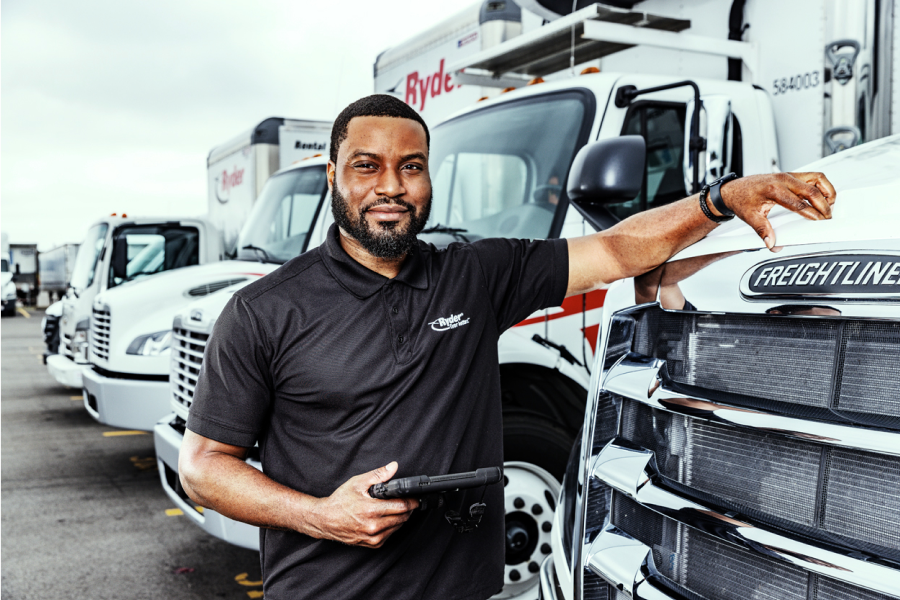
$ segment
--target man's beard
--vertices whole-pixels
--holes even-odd
[[[340,192],[336,180],[332,190],[332,214],[337,225],[358,242],[368,253],[377,258],[388,259],[395,259],[403,257],[416,244],[417,236],[424,228],[430,215],[432,196],[430,195],[420,214],[415,206],[400,199],[393,199],[381,196],[377,201],[353,215],[346,200]],[[368,208],[386,204],[393,204],[406,208],[410,217],[408,225],[403,230],[397,221],[377,222],[372,227],[364,216]]]

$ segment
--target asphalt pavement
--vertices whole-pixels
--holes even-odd
[[[0,533],[2,560],[1,600],[106,599],[143,599],[190,600],[213,598],[242,599],[263,598],[258,553],[226,544],[204,532],[176,509],[161,488],[151,434],[127,433],[95,422],[82,405],[81,391],[56,384],[42,363],[43,344],[40,328],[42,313],[28,309],[29,319],[21,313],[0,321],[2,347],[0,381],[0,447],[2,526]]]

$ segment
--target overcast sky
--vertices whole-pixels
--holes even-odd
[[[0,8],[0,220],[12,243],[37,243],[42,251],[67,242],[80,242],[91,222],[108,213],[191,216],[206,212],[206,157],[209,150],[271,116],[332,120],[347,103],[373,91],[372,67],[377,54],[471,4],[452,2],[384,0],[291,1],[131,0],[3,0]]]

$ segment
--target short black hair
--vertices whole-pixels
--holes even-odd
[[[354,118],[367,116],[404,118],[413,120],[421,124],[425,131],[427,148],[430,144],[430,134],[426,123],[418,113],[405,102],[393,96],[384,94],[375,94],[357,100],[346,107],[338,116],[334,123],[331,136],[330,161],[337,163],[338,147],[347,138],[349,122]]]

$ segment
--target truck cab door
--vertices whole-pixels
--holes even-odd
[[[644,179],[644,184],[640,193],[635,199],[608,206],[609,213],[619,220],[640,212],[684,198],[691,192],[686,189],[684,178],[687,104],[694,97],[691,87],[678,88],[638,96],[626,106],[618,106],[616,100],[619,89],[633,84],[639,90],[667,83],[657,77],[633,76],[620,79],[609,98],[604,119],[601,125],[598,140],[609,139],[622,135],[641,135],[645,139],[647,150]]]
[[[650,76],[635,75],[620,78],[611,92],[596,140],[610,139],[623,135],[641,135],[645,140],[647,152],[644,171],[644,181],[640,193],[634,199],[606,206],[608,214],[607,228],[632,215],[682,199],[690,195],[693,183],[691,163],[686,160],[693,107],[694,90],[688,86],[639,95],[626,104],[620,105],[616,102],[619,90],[632,85],[638,90],[674,83],[679,80]],[[556,314],[550,314],[547,323],[547,337],[555,343],[563,345],[580,361],[590,365],[596,346],[605,289],[568,298]],[[731,121],[728,99],[721,90],[701,88],[701,101],[707,91],[708,109],[701,112],[701,136],[706,128],[711,145],[700,154],[699,181],[718,177],[726,164],[730,167],[741,163],[734,150],[740,148],[740,135],[736,139],[724,126]],[[570,230],[568,235],[581,235]]]

